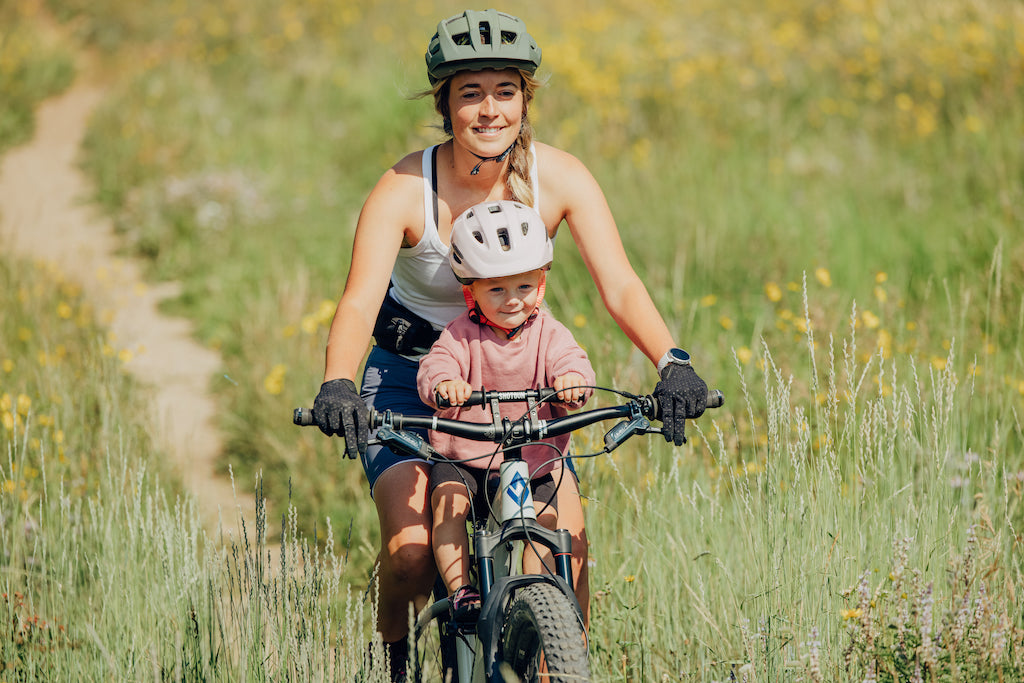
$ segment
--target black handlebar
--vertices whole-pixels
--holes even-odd
[[[492,399],[496,399],[500,402],[525,402],[532,399],[538,402],[558,401],[558,398],[551,398],[558,393],[552,388],[543,388],[534,390],[500,391],[472,390],[469,399],[460,407],[468,407],[488,404]],[[435,392],[435,402],[439,408],[448,408],[452,407],[448,399],[440,397]]]
[[[632,416],[638,411],[644,418],[651,419],[658,415],[657,401],[651,396],[642,396],[618,406],[593,409],[570,415],[536,422],[522,421],[510,424],[511,434],[504,433],[504,426],[491,423],[471,423],[432,416],[419,416],[403,415],[386,411],[382,412],[370,409],[370,429],[376,429],[384,426],[396,430],[420,428],[434,430],[477,441],[505,442],[510,438],[515,441],[538,439],[562,435],[606,419]],[[529,400],[545,400],[557,393],[553,388],[543,388],[535,390],[504,391],[474,391],[469,401],[463,405],[482,405],[494,400],[501,402],[523,402]],[[296,408],[293,415],[294,425],[309,426],[315,424],[314,415],[310,408]],[[720,390],[709,390],[706,404],[707,409],[717,408],[724,404],[724,396]]]
[[[487,404],[493,398],[497,398],[501,402],[524,402],[531,398],[539,402],[552,401],[559,401],[553,397],[557,395],[557,390],[552,388],[542,388],[535,390],[501,391],[494,391],[476,390],[472,391],[469,398],[461,407],[467,407]],[[712,409],[721,407],[724,403],[724,394],[719,390],[709,390],[706,402],[706,408]],[[452,405],[448,400],[435,394],[435,401],[439,408],[448,408]]]

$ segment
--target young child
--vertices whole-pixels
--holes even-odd
[[[481,203],[464,212],[453,224],[449,262],[464,290],[468,311],[451,322],[420,364],[416,383],[422,401],[436,407],[435,394],[449,401],[453,407],[439,411],[439,416],[484,423],[492,420],[488,406],[460,407],[475,388],[510,390],[550,387],[558,390],[560,402],[545,402],[538,408],[541,420],[561,415],[578,408],[590,397],[596,376],[585,353],[576,343],[568,329],[541,307],[547,270],[553,260],[553,248],[544,222],[534,209],[509,200]],[[432,541],[437,565],[451,597],[454,617],[463,620],[475,618],[481,597],[470,585],[466,521],[474,499],[478,509],[485,509],[487,467],[496,475],[500,458],[493,444],[430,432],[431,445],[449,459],[463,461],[458,465],[441,461],[432,466],[429,482],[433,521]],[[563,477],[575,476],[556,459],[567,450],[569,435],[544,440],[550,444],[525,447],[521,454],[529,467],[538,520],[547,528],[556,528],[556,490]],[[525,406],[513,403],[502,406],[502,414],[517,420]],[[539,560],[530,556],[527,571],[539,571]]]

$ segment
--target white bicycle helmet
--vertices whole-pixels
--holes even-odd
[[[553,261],[553,246],[542,218],[534,209],[515,201],[502,200],[477,204],[460,215],[454,223],[451,236],[450,265],[458,280],[464,284],[476,279],[504,277],[548,267]]]

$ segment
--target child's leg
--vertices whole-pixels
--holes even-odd
[[[432,492],[433,526],[432,540],[436,562],[440,573],[450,594],[470,582],[468,536],[466,525],[470,507],[470,499],[465,485],[454,482],[446,482],[438,485]]]

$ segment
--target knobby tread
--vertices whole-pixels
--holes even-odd
[[[590,680],[589,661],[582,628],[573,605],[559,589],[548,583],[534,583],[518,591],[507,609],[502,634],[502,654],[505,662],[521,680],[528,682],[541,681],[553,683],[577,683]],[[547,675],[538,678],[532,668],[539,652],[543,653],[548,669]]]

